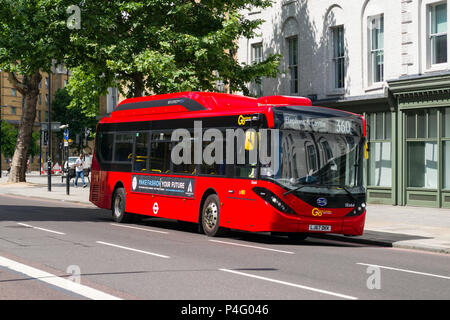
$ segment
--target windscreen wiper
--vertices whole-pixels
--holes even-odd
[[[325,187],[327,188],[334,187],[343,189],[356,203],[357,201],[357,200],[354,196],[348,189],[346,186],[342,185],[335,185],[317,184],[313,183],[311,184],[303,184],[295,188],[284,193],[283,192],[283,196],[287,196],[286,195],[294,192],[297,191],[306,186],[321,187]]]
[[[283,192],[283,196],[285,196],[289,194],[299,190],[306,186],[306,184],[303,184],[295,188],[284,193]]]

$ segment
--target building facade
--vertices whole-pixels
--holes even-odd
[[[314,105],[327,106],[364,114],[367,120],[369,132],[370,156],[365,165],[365,183],[367,187],[368,202],[398,205],[414,205],[438,207],[450,207],[450,57],[449,19],[448,0],[277,0],[271,8],[263,9],[254,8],[243,13],[250,19],[260,19],[265,20],[253,39],[239,39],[238,61],[246,65],[262,60],[269,54],[281,54],[280,76],[275,79],[262,79],[261,84],[250,83],[249,88],[253,95],[297,95],[309,97]]]
[[[54,97],[57,90],[66,86],[70,76],[64,67],[58,65],[52,74],[41,72],[42,78],[39,88],[40,92],[38,98],[36,109],[36,116],[33,131],[40,131],[41,123],[48,121],[48,114],[49,103]],[[0,70],[0,105],[1,119],[16,127],[20,124],[24,106],[24,98],[20,92],[14,88],[8,78],[8,73]],[[54,162],[61,164],[61,157],[55,137],[52,138],[52,153],[54,156]],[[30,170],[40,170],[40,157],[34,157],[31,161]],[[10,159],[6,157],[2,154],[0,158],[3,170],[9,167],[9,163]],[[43,145],[41,149],[44,158],[47,151]],[[17,80],[22,81],[20,75]]]

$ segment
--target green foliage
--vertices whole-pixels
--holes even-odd
[[[10,124],[5,121],[1,121],[1,141],[2,151],[3,156],[8,158],[12,158],[14,153],[17,140],[18,131],[17,128]],[[39,145],[39,141],[40,135],[38,131],[34,131],[32,134],[32,141],[31,145],[29,149],[29,154],[33,157],[39,154],[40,150]]]
[[[109,86],[119,86],[119,90],[128,97],[183,91],[217,91],[216,82],[220,80],[233,91],[242,91],[248,95],[247,83],[263,77],[276,77],[280,55],[269,55],[262,63],[251,65],[240,65],[233,56],[237,49],[237,39],[242,36],[249,38],[254,37],[256,28],[261,24],[262,20],[250,21],[238,12],[250,6],[270,6],[270,1],[254,0],[226,1],[194,1],[178,0],[172,1],[156,0],[130,1],[112,0],[110,1],[78,1],[78,5],[81,9],[81,30],[74,29],[70,33],[71,52],[65,56],[70,68],[77,67],[79,72],[89,77],[75,77],[72,81],[73,88],[71,94],[75,99],[79,99],[91,89],[84,91],[80,87],[92,88],[94,82],[97,91],[104,93]],[[85,101],[80,104],[87,107],[88,103]],[[75,91],[82,95],[74,95]],[[92,83],[89,79],[95,79]]]
[[[13,126],[5,121],[1,121],[1,150],[3,155],[8,158],[12,158],[14,151],[16,143],[17,137],[17,129]]]
[[[92,138],[96,128],[97,121],[96,116],[98,112],[98,104],[96,110],[92,110],[90,111],[73,104],[73,100],[66,89],[58,89],[55,94],[55,97],[52,103],[52,107],[54,114],[54,120],[59,122],[62,124],[69,124],[69,134],[71,139],[75,141],[75,135],[78,134],[84,139],[84,128],[87,127],[92,129],[90,138]],[[57,134],[62,141],[63,135],[63,131],[62,131]],[[72,145],[72,147],[76,147],[80,150],[80,146]]]
[[[42,1],[33,0],[0,0],[0,69],[4,71],[13,72],[24,75],[30,75],[39,70],[49,71],[52,63],[52,58],[61,61],[63,57],[62,49],[66,47],[67,44],[64,39],[64,34],[67,40],[67,33],[62,27],[65,23],[65,13],[60,10],[55,10],[55,5],[61,1],[41,0]]]

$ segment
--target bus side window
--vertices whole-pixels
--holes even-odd
[[[225,165],[226,160],[225,151],[226,153],[225,144],[221,138],[221,141],[203,141],[203,145],[202,152],[205,157],[205,148],[210,147],[209,151],[207,152],[208,156],[211,156],[214,160],[212,164],[206,164],[203,156],[203,162],[200,168],[200,174],[211,175],[215,175],[224,176],[226,173],[226,163]],[[216,156],[216,149],[212,147],[212,142],[218,148],[222,147],[222,159],[219,158],[219,152]]]
[[[154,173],[170,173],[171,155],[171,147],[172,143],[169,136],[163,133],[153,132],[151,137],[150,146],[150,165],[149,172]]]
[[[128,134],[117,133],[115,137],[114,160],[114,161],[121,162],[129,162],[131,165],[131,159],[133,148],[133,136],[134,135],[126,133]]]
[[[136,172],[147,172],[148,168],[147,169],[148,155],[149,133],[147,132],[137,132],[136,135],[135,149],[134,170]]]
[[[113,154],[114,134],[110,134],[100,133],[99,135],[97,148],[99,151],[100,158],[101,162],[108,162],[112,161]]]

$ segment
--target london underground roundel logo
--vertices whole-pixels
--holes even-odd
[[[322,207],[327,205],[327,199],[325,198],[319,198],[317,199],[317,203],[319,206],[323,206]]]

